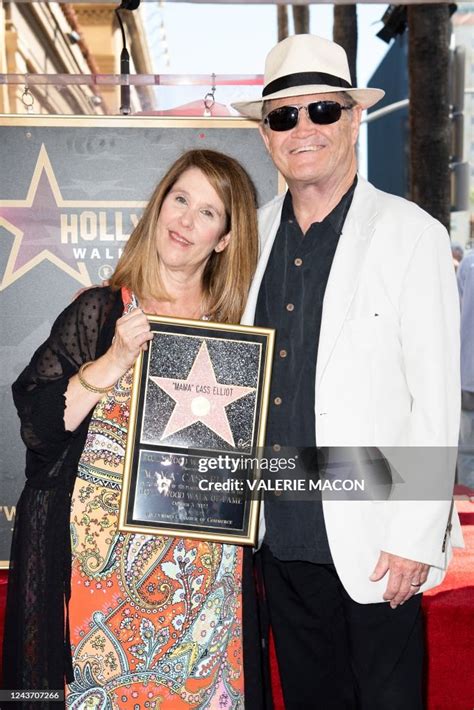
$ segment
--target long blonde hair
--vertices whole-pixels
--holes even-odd
[[[222,153],[206,149],[187,151],[172,165],[155,189],[139,222],[130,237],[109,284],[114,290],[125,286],[129,288],[141,299],[171,300],[164,288],[160,276],[160,261],[156,246],[156,228],[163,201],[181,175],[188,169],[197,168],[204,174],[224,204],[226,213],[226,227],[223,234],[232,233],[226,249],[218,253],[212,252],[206,265],[203,276],[203,288],[206,300],[206,310],[211,319],[227,323],[238,323],[242,315],[252,277],[256,267],[258,252],[258,232],[256,212],[256,194],[252,181],[242,166],[234,159]]]

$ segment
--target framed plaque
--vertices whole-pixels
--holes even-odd
[[[274,334],[274,330],[255,327],[149,316],[154,336],[146,352],[142,353],[135,364],[119,521],[119,529],[126,532],[169,535],[233,543],[256,545],[259,503],[252,491],[259,475],[258,452],[264,445]]]

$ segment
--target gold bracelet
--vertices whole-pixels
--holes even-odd
[[[84,378],[83,374],[86,368],[90,366],[94,362],[88,361],[81,366],[78,372],[78,378],[81,385],[87,390],[93,393],[105,394],[112,390],[115,385],[104,388],[97,387],[92,385]]]

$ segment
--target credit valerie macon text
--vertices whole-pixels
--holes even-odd
[[[215,491],[242,492],[247,489],[253,492],[263,491],[267,492],[344,491],[365,491],[365,481],[360,479],[331,477],[297,478],[294,473],[284,478],[283,471],[293,472],[297,469],[296,458],[236,458],[226,455],[199,459],[198,466],[199,473],[204,474],[213,471],[222,475],[200,478],[197,485],[201,491]],[[260,471],[264,475],[260,478],[221,478],[223,473],[236,474],[245,471]],[[269,477],[269,474],[278,474],[280,477]]]

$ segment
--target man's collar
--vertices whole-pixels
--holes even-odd
[[[358,180],[357,173],[351,185],[339,202],[327,216],[322,220],[321,224],[327,220],[333,229],[337,234],[341,233],[347,212],[353,197]],[[281,223],[291,223],[296,220],[293,206],[292,195],[288,188],[284,198],[281,215]]]
[[[358,178],[356,174],[350,187],[336,206],[326,218],[329,222],[337,235],[341,234],[345,219],[353,197],[355,189],[357,185]]]

